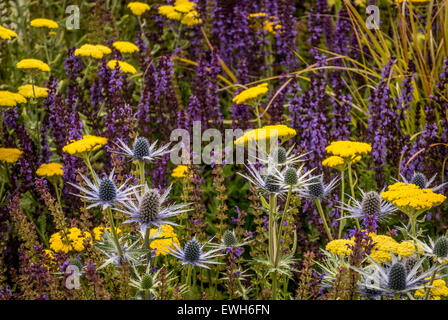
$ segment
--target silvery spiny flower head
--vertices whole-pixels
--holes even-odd
[[[218,244],[210,244],[211,247],[222,248],[220,249],[234,248],[238,248],[246,245],[252,242],[254,240],[250,240],[248,236],[241,241],[239,241],[236,236],[234,232],[235,231],[226,230],[223,235],[220,243]]]
[[[355,267],[351,267],[361,274],[361,281],[360,286],[366,289],[379,291],[387,295],[393,295],[399,293],[405,293],[424,288],[426,283],[429,281],[428,279],[433,273],[438,271],[440,268],[434,265],[424,272],[420,272],[421,268],[420,268],[425,259],[423,258],[419,260],[415,263],[410,271],[406,271],[407,258],[402,258],[400,261],[392,252],[391,255],[392,259],[389,263],[380,264],[368,255],[371,265],[369,269],[360,269]]]
[[[91,203],[86,209],[101,206],[103,210],[118,203],[123,205],[126,201],[130,201],[134,191],[141,187],[140,185],[129,187],[127,185],[128,179],[118,188],[113,180],[114,170],[113,169],[107,178],[100,179],[95,172],[93,173],[98,184],[98,185],[82,174],[80,174],[87,186],[85,187],[70,183],[68,183],[85,194],[73,194]]]
[[[269,167],[262,167],[258,169],[252,164],[249,163],[246,167],[250,174],[248,175],[239,174],[263,192],[269,194],[274,194],[281,195],[285,193],[287,189],[282,182],[283,178],[281,174],[278,169],[273,166]]]
[[[340,202],[341,206],[339,208],[343,209],[349,214],[339,219],[354,218],[364,218],[367,214],[367,216],[371,216],[375,214],[379,222],[387,220],[391,213],[395,212],[397,208],[383,199],[378,192],[374,191],[365,192],[360,189],[361,195],[361,201],[359,201],[350,196],[350,205]]]
[[[337,177],[332,180],[328,184],[324,184],[323,179],[323,175],[318,176],[310,177],[307,184],[306,188],[301,188],[299,191],[299,196],[305,198],[315,200],[321,200],[326,198],[336,186],[338,182],[339,178]]]
[[[277,175],[276,180],[281,181],[281,186],[285,189],[293,188],[292,189],[293,192],[301,192],[305,188],[309,186],[313,183],[315,177],[311,175],[314,169],[304,172],[304,165],[301,165],[298,169],[291,167],[286,167],[281,171],[275,171]]]
[[[448,238],[444,236],[440,236],[436,241],[430,238],[428,244],[416,238],[412,237],[415,242],[417,247],[422,251],[423,251],[423,255],[436,261],[440,263],[444,263],[448,261]]]
[[[151,144],[149,142],[146,138],[142,137],[137,137],[134,142],[132,149],[128,146],[120,139],[118,144],[114,144],[122,151],[120,152],[114,152],[116,153],[130,157],[133,160],[142,160],[146,162],[149,162],[172,151],[169,149],[169,143],[162,146],[158,148],[156,147],[157,141],[156,141]]]
[[[135,201],[126,201],[123,205],[124,209],[115,209],[115,210],[128,214],[131,218],[124,223],[129,223],[136,222],[140,224],[142,231],[153,226],[158,228],[162,225],[166,224],[173,225],[178,225],[168,219],[181,213],[191,211],[191,209],[186,209],[186,207],[190,205],[189,203],[181,204],[174,204],[164,205],[164,203],[167,199],[171,190],[171,186],[168,187],[162,195],[160,195],[158,190],[154,189],[149,189],[146,185],[143,196],[137,188],[134,192]]]
[[[183,249],[179,247],[176,243],[173,243],[175,249],[166,246],[168,253],[174,256],[180,260],[183,265],[188,265],[197,266],[201,267],[208,268],[207,264],[220,264],[222,263],[212,260],[218,257],[224,255],[215,253],[221,249],[219,248],[210,250],[207,252],[204,251],[204,248],[210,241],[203,245],[202,245],[194,238],[191,240],[187,241]]]
[[[268,153],[265,148],[262,148],[257,142],[258,157],[255,159],[266,166],[277,166],[275,167],[284,166],[292,166],[299,162],[305,161],[304,156],[305,158],[306,154],[297,154],[294,150],[295,146],[293,144],[287,151],[284,147],[277,145],[271,147],[271,151]]]
[[[401,176],[403,180],[406,184],[414,184],[423,189],[432,189],[433,192],[436,192],[441,189],[448,184],[448,182],[446,182],[434,187],[431,187],[431,185],[434,181],[437,175],[438,174],[434,174],[429,180],[423,173],[418,172],[414,172],[411,180],[409,182],[402,174]]]

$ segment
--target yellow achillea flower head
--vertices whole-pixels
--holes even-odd
[[[33,89],[33,85],[29,84],[25,84],[27,85],[23,85],[18,88],[18,93],[27,98],[46,98],[48,95],[48,89],[44,87],[34,86],[34,92]]]
[[[432,284],[432,288],[430,289],[429,293],[431,297],[431,300],[441,300],[441,296],[447,297],[448,295],[448,288],[445,281],[442,279],[435,279]],[[424,288],[422,289],[416,290],[414,294],[414,297],[419,298],[423,298],[425,295],[425,290]],[[430,280],[431,276],[424,279],[426,280]],[[441,276],[438,274],[436,274],[436,276]]]
[[[104,231],[104,227],[102,226],[98,226],[93,229],[94,239],[96,241],[100,241],[102,238]],[[121,234],[121,229],[117,228],[116,229],[117,235]],[[112,232],[111,231],[110,227],[105,228],[110,232]]]
[[[127,7],[131,10],[133,14],[139,16],[146,12],[146,11],[150,10],[150,6],[148,4],[140,2],[130,2]]]
[[[344,158],[337,156],[331,156],[322,161],[322,165],[325,166],[332,168],[335,168],[339,170],[344,170],[345,168],[346,161]],[[353,164],[361,160],[361,156],[356,156],[355,158],[351,160],[352,165]]]
[[[31,26],[36,28],[45,27],[50,29],[54,29],[58,28],[58,23],[50,19],[40,18],[36,19],[33,19],[30,23]]]
[[[160,232],[160,229],[156,229],[154,228],[150,230],[150,237],[161,238],[167,238],[165,239],[159,239],[151,241],[150,248],[155,249],[156,255],[167,255],[167,247],[174,250],[176,249],[173,243],[176,243],[179,247],[180,245],[178,240],[177,235],[174,231],[173,227],[169,225],[161,225],[162,232]]]
[[[23,153],[22,151],[16,148],[0,148],[0,161],[6,162],[9,163],[16,163]]]
[[[40,60],[36,59],[23,59],[17,63],[16,66],[19,69],[36,69],[41,71],[48,72],[50,71],[50,67],[47,64]]]
[[[268,83],[262,83],[262,84],[252,87],[241,92],[237,95],[234,97],[232,101],[238,104],[241,104],[247,101],[258,97],[267,93],[268,91]]]
[[[174,6],[176,11],[183,13],[188,13],[193,10],[194,10],[196,4],[188,0],[176,0]]]
[[[123,61],[115,60],[110,60],[107,64],[108,67],[113,70],[116,68],[118,62],[119,69],[123,72],[126,73],[136,74],[136,69],[131,65],[130,64]]]
[[[139,48],[133,43],[126,41],[117,41],[113,43],[113,47],[115,48],[122,53],[129,53],[138,52],[139,50]]]
[[[187,166],[183,165],[179,165],[174,169],[173,170],[171,176],[175,178],[181,178],[186,177],[187,173],[188,173],[189,169]]]
[[[403,257],[411,257],[415,252],[415,246],[411,242],[407,241],[399,243],[389,236],[383,235],[378,235],[374,233],[369,233],[369,235],[372,239],[373,245],[370,255],[372,259],[379,263],[392,261],[391,253]],[[355,242],[355,238],[353,237],[350,239],[337,239],[327,243],[325,250],[343,257],[348,255],[352,252],[349,246],[353,246]]]
[[[60,232],[55,233],[51,236],[49,241],[50,243],[50,247],[54,252],[61,251],[67,253],[71,251],[75,251],[80,252],[85,250],[84,241],[88,241],[88,243],[92,243],[92,235],[88,232],[84,232],[84,236],[79,228],[73,227],[75,228],[70,228],[65,237],[64,233],[60,231]]]
[[[268,126],[265,126],[261,128],[251,130],[247,132],[242,136],[235,140],[235,145],[246,145],[249,141],[253,140],[257,141],[268,140],[275,136],[280,139],[284,141],[289,139],[295,136],[296,132],[294,129],[290,128],[285,125],[272,125]]]
[[[381,193],[382,197],[393,204],[405,213],[409,214],[413,212],[421,213],[432,208],[433,206],[437,206],[444,202],[446,198],[444,195],[435,193],[430,189],[422,189],[413,184],[407,184],[402,182],[398,182],[388,187],[387,191]]]
[[[339,157],[346,158],[354,158],[360,155],[365,154],[371,152],[372,148],[369,144],[360,142],[346,141],[335,141],[325,148],[327,152]]]
[[[13,107],[17,105],[19,103],[25,103],[28,101],[20,94],[7,91],[0,91],[0,107]]]
[[[63,147],[62,151],[73,155],[78,156],[82,156],[86,153],[90,152],[95,151],[103,147],[107,142],[107,138],[90,135],[85,135],[82,139],[75,141],[70,142],[65,146]]]
[[[18,37],[16,33],[12,30],[9,29],[2,26],[0,26],[0,39],[7,40],[11,40],[12,38],[16,38]]]
[[[158,8],[158,13],[161,15],[166,17],[171,20],[181,20],[182,16],[182,14],[181,13],[176,11],[174,7],[174,6],[167,5],[163,5]]]
[[[79,48],[75,50],[74,55],[76,56],[80,56],[91,57],[97,59],[102,59],[104,55],[108,55],[112,52],[111,49],[106,46],[102,45],[83,44],[80,48]]]
[[[194,10],[189,12],[182,18],[181,23],[188,26],[193,26],[202,23],[202,21],[199,17],[199,15],[197,11]]]
[[[49,177],[58,176],[62,176],[64,172],[63,169],[63,165],[58,163],[50,163],[46,164],[44,163],[37,169],[36,174],[39,176]]]

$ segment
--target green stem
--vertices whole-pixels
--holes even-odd
[[[114,241],[118,251],[119,257],[122,258],[123,254],[119,242],[118,234],[117,234],[114,221],[111,208],[109,207],[106,208],[109,220],[110,226],[114,239]]]
[[[349,162],[348,165],[349,180],[351,193],[352,198],[355,199],[355,194],[353,182],[352,173],[351,162]],[[359,230],[361,229],[360,226],[358,219],[359,218],[355,218],[355,221],[357,226]]]
[[[272,300],[277,300],[277,289],[278,285],[277,272],[273,272],[272,275]]]
[[[138,161],[139,165],[140,183],[142,186],[142,195],[144,194],[145,190],[146,183],[145,176],[145,162],[142,160],[140,160]]]
[[[413,237],[416,238],[416,218],[413,214],[412,216],[409,216],[411,224],[411,228]]]
[[[431,277],[429,284],[430,285],[425,288],[425,292],[423,300],[427,300],[429,298],[430,288],[433,284],[435,278],[436,272],[437,271],[434,271]]]
[[[260,112],[259,111],[258,102],[254,105],[257,119],[257,124],[259,129],[260,128],[262,127],[261,124]]]
[[[341,174],[341,200],[342,204],[340,218],[341,218],[339,226],[338,235],[339,240],[341,238],[343,229],[345,225],[344,214],[344,209],[343,209],[345,194],[345,171],[342,171]]]
[[[90,162],[90,155],[88,155],[84,157],[85,162],[89,170],[96,185],[98,185],[98,180],[97,182],[96,177],[93,170],[92,166]]]
[[[318,198],[315,202],[322,221],[328,237],[332,242],[333,238],[331,234],[331,232],[327,223],[327,220],[325,215],[323,211],[323,209],[321,203],[319,199]]]
[[[292,192],[292,186],[291,186],[288,191],[288,193],[284,209],[279,227],[278,235],[277,239],[277,243],[280,243],[281,237],[284,221],[289,205]],[[277,254],[278,256],[278,253]]]

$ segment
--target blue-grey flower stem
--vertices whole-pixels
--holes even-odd
[[[278,267],[277,266],[277,258],[276,260],[278,250],[277,245],[276,228],[277,228],[275,219],[276,201],[276,194],[270,194],[269,204],[270,208],[269,213],[269,258],[274,268]],[[271,273],[272,281],[272,299],[275,300],[277,299],[277,272],[275,271]]]
[[[292,186],[291,186],[288,191],[287,199],[286,200],[284,209],[279,227],[279,229],[277,239],[277,243],[280,247],[280,243],[281,237],[284,221],[289,205],[292,193]],[[280,248],[278,248],[279,250],[277,250],[277,255],[278,257],[280,253]],[[280,260],[276,258],[276,261]]]
[[[319,213],[328,237],[329,237],[330,241],[334,240],[333,239],[331,232],[329,228],[325,214],[324,214],[320,199],[316,199],[318,200],[315,200],[315,203]]]
[[[351,194],[352,198],[355,199],[355,195],[353,181],[352,174],[351,161],[349,161],[348,166],[348,171],[349,179]],[[357,217],[356,219],[355,217],[355,221],[357,226],[359,230],[361,230],[360,225]]]
[[[109,220],[110,226],[113,236],[115,244],[117,248],[119,257],[122,258],[123,255],[122,250],[119,243],[118,236],[116,230],[114,221],[111,208],[109,207],[106,208]]]
[[[343,169],[341,172],[341,200],[342,204],[344,204],[345,194],[345,172]],[[339,224],[338,237],[340,239],[342,235],[342,231],[345,225],[345,221],[346,220],[342,219],[344,216],[344,212],[343,205],[341,206],[341,210],[340,217],[341,219]]]

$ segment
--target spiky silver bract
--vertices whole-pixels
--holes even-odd
[[[168,253],[179,259],[183,266],[185,265],[189,265],[201,267],[208,268],[207,264],[221,264],[220,262],[212,260],[219,257],[224,255],[215,253],[221,250],[221,248],[212,249],[207,252],[204,252],[204,247],[209,244],[210,241],[202,245],[194,238],[186,243],[183,249],[180,246],[173,242],[175,249],[165,246]]]
[[[117,188],[113,180],[114,170],[112,170],[108,177],[101,180],[95,172],[93,172],[95,179],[98,183],[97,185],[87,177],[80,173],[81,178],[83,179],[87,186],[83,187],[69,182],[70,185],[81,191],[85,195],[79,194],[73,194],[87,201],[91,203],[87,208],[88,209],[99,206],[104,210],[109,207],[113,207],[116,203],[123,205],[128,201],[131,201],[134,191],[141,187],[141,185],[127,187],[128,178],[120,187]]]
[[[362,269],[351,266],[351,268],[360,273],[361,277],[360,287],[366,289],[375,290],[387,295],[394,295],[398,293],[405,293],[424,288],[429,279],[433,273],[442,269],[438,266],[433,265],[424,272],[420,272],[422,263],[426,260],[424,257],[420,259],[413,265],[412,269],[408,273],[405,267],[407,260],[406,258],[399,259],[391,252],[391,261],[386,263],[381,264],[377,262],[368,255],[371,265],[367,268]]]
[[[145,192],[141,195],[141,190],[134,190],[134,196],[135,200],[127,201],[123,204],[124,209],[115,208],[115,210],[128,214],[131,217],[123,223],[131,223],[135,222],[140,224],[141,230],[145,230],[153,226],[158,228],[163,225],[178,225],[174,222],[169,220],[171,218],[176,216],[181,213],[193,210],[185,208],[190,205],[190,203],[178,204],[169,204],[165,206],[163,204],[167,199],[171,191],[171,184],[162,195],[159,195],[157,190],[150,189],[145,185]]]
[[[448,244],[448,239],[443,236],[439,238],[435,241],[433,239],[429,238],[428,244],[416,238],[411,236],[419,250],[423,251],[423,255],[440,263],[444,263],[448,262],[448,249],[445,249],[445,244]],[[443,255],[446,251],[447,255]]]
[[[318,175],[320,176],[315,176],[308,179],[308,184],[307,182],[306,188],[301,188],[298,193],[300,197],[315,200],[319,199],[321,200],[326,198],[336,186],[339,180],[339,177],[337,177],[332,180],[328,184],[324,184],[323,179],[323,175]]]
[[[269,154],[266,150],[266,147],[261,145],[257,142],[255,150],[258,152],[258,157],[255,157],[256,161],[257,161],[266,166],[293,166],[299,162],[303,162],[305,161],[304,157],[308,154],[298,154],[294,151],[295,145],[293,145],[287,150],[280,146],[271,146],[271,151]]]
[[[246,167],[249,172],[249,175],[245,175],[238,172],[238,174],[242,176],[252,184],[265,193],[281,195],[285,193],[287,190],[286,186],[282,182],[283,179],[281,174],[278,169],[273,166],[266,168],[262,167],[258,169],[253,165],[249,163]]]
[[[150,145],[146,138],[142,137],[138,137],[135,141],[132,149],[128,146],[120,139],[118,139],[119,144],[115,143],[115,144],[122,152],[113,152],[129,157],[133,160],[142,160],[146,162],[150,162],[166,154],[171,152],[171,149],[168,149],[170,144],[169,143],[161,146],[162,147],[157,147],[157,140]]]
[[[372,193],[372,191],[366,193],[363,190],[359,189],[361,193],[361,201],[359,201],[350,196],[350,205],[340,202],[341,206],[338,207],[350,214],[345,215],[339,219],[356,218],[364,218],[366,214],[372,213],[371,210],[373,206],[378,206],[379,201],[379,211],[375,212],[377,218],[379,222],[383,222],[387,220],[393,212],[397,211],[396,207],[390,203],[381,198],[377,192]],[[375,204],[371,203],[374,202]],[[375,196],[378,195],[378,197]]]
[[[432,189],[433,192],[437,192],[448,184],[448,182],[443,183],[434,187],[431,187],[432,184],[437,176],[437,174],[435,174],[429,179],[427,179],[425,175],[422,173],[418,172],[414,172],[412,177],[410,181],[409,181],[402,175],[400,175],[404,183],[409,184],[414,184],[418,186],[423,189]]]

